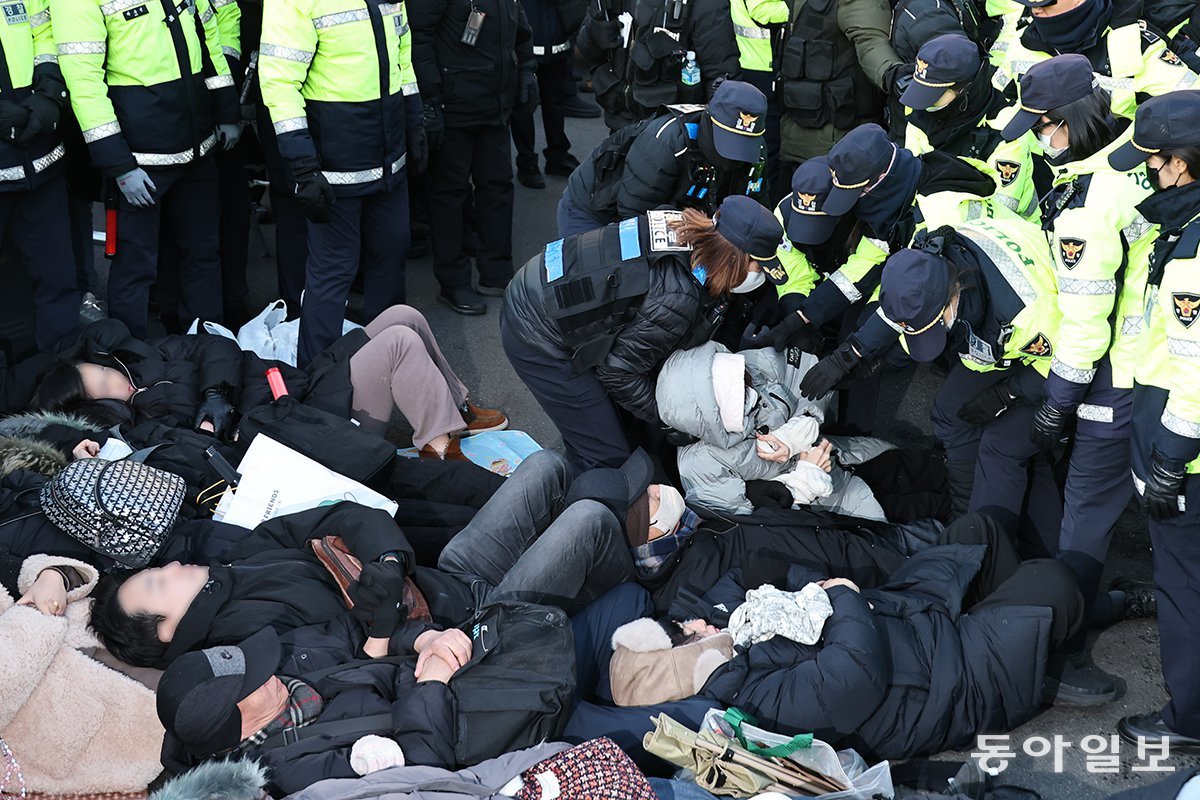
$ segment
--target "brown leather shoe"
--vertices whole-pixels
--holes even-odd
[[[451,438],[449,444],[444,452],[438,452],[429,444],[425,445],[419,452],[419,457],[424,458],[442,460],[470,461],[462,452],[458,439]]]
[[[467,429],[463,435],[469,435],[491,431],[505,430],[509,427],[508,419],[501,410],[478,408],[468,400],[459,409],[462,416],[467,425]]]

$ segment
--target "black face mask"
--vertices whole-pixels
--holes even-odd
[[[1164,192],[1176,188],[1181,176],[1178,176],[1173,184],[1163,187],[1160,182],[1160,173],[1161,167],[1151,167],[1148,163],[1145,167],[1153,192]]]
[[[1032,25],[1044,41],[1061,53],[1080,52],[1092,46],[1096,43],[1112,15],[1111,0],[1087,0],[1083,4],[1067,12],[1050,17],[1033,16]]]

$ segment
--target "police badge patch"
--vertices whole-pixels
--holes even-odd
[[[1059,253],[1064,266],[1068,269],[1073,269],[1081,260],[1084,254],[1086,247],[1086,240],[1078,238],[1066,237],[1061,237],[1059,240]]]
[[[24,2],[3,3],[3,9],[6,23],[10,25],[28,23],[28,16],[25,4]]]
[[[1009,186],[1015,181],[1019,174],[1021,167],[1019,163],[1011,161],[997,159],[994,163],[1000,177],[1000,182],[1002,186]]]
[[[1176,319],[1186,328],[1190,328],[1200,315],[1200,294],[1177,292],[1172,294],[1173,310]]]
[[[1181,66],[1182,62],[1178,55],[1169,49],[1165,49],[1159,54],[1158,58],[1165,63],[1174,66]]]
[[[1052,346],[1050,340],[1043,334],[1039,332],[1038,334],[1020,349],[1020,351],[1029,355],[1037,357],[1050,357],[1052,354]]]

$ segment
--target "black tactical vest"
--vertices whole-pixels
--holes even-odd
[[[832,123],[839,130],[849,130],[861,122],[878,117],[882,102],[877,91],[858,64],[855,48],[839,27],[837,17],[837,0],[807,0],[794,16],[780,63],[782,83],[781,97],[783,106],[803,127],[818,128]]]

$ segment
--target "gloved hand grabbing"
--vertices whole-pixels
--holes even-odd
[[[793,498],[790,490],[781,482],[766,480],[750,480],[745,483],[745,496],[755,509],[764,508],[772,508],[789,509],[793,504]]]
[[[203,399],[196,413],[194,421],[194,429],[200,430],[203,423],[207,421],[212,425],[212,435],[218,439],[224,439],[230,428],[233,415],[233,408],[222,390],[214,387],[204,390]]]
[[[738,347],[738,351],[764,348],[771,344],[771,330],[765,326],[760,326],[756,323],[751,321],[744,330],[741,336]]]
[[[436,152],[441,148],[444,138],[445,127],[443,114],[439,104],[426,102],[423,106],[423,125],[427,138],[428,149],[430,153]]]
[[[784,320],[768,331],[772,345],[778,351],[782,351],[791,346],[796,346],[807,352],[812,352],[820,342],[820,335],[812,325],[798,311],[786,316]]]
[[[237,123],[223,123],[217,125],[215,131],[218,144],[221,146],[223,151],[230,151],[236,146],[242,133],[242,126]]]
[[[686,446],[694,443],[699,440],[690,434],[675,429],[666,425],[662,425],[661,430],[663,433],[665,441],[670,445],[677,448]]]
[[[1052,452],[1066,440],[1065,427],[1071,416],[1070,412],[1059,410],[1044,400],[1034,414],[1031,430],[1031,441],[1039,447],[1043,452]]]
[[[592,16],[583,28],[582,35],[586,35],[591,45],[600,50],[610,50],[619,48],[622,43],[620,20],[616,18],[612,19],[606,19],[601,16]]]
[[[390,638],[407,616],[407,608],[403,603],[405,574],[403,565],[397,561],[384,561],[365,564],[357,582],[349,587],[348,592],[355,605],[354,614],[368,622],[367,634],[371,638]]]
[[[530,115],[536,108],[540,100],[540,93],[536,73],[526,71],[520,73],[519,80],[517,102],[517,110]]]
[[[429,139],[424,126],[416,126],[409,129],[407,147],[409,169],[417,175],[423,174],[427,168],[429,156]]]
[[[893,66],[884,73],[883,86],[889,95],[895,98],[899,98],[913,81],[914,65],[909,63],[902,63]]]
[[[847,341],[842,344],[831,354],[822,359],[807,372],[801,381],[800,390],[803,397],[810,400],[820,399],[833,390],[837,384],[854,370],[862,360],[861,356],[856,352],[851,342]]]
[[[311,167],[293,171],[295,196],[307,220],[320,224],[327,223],[331,218],[331,206],[337,201],[332,188],[318,167]]]
[[[7,101],[0,101],[0,139],[8,141],[15,142],[28,125],[31,114],[30,109],[23,105]]]
[[[1152,519],[1159,521],[1170,519],[1178,516],[1182,513],[1179,508],[1178,498],[1182,491],[1182,486],[1186,473],[1186,466],[1183,462],[1168,458],[1154,449],[1151,456],[1150,473],[1147,477],[1144,493],[1142,498]]]
[[[40,94],[35,93],[24,99],[20,104],[29,110],[29,116],[27,124],[23,132],[17,137],[16,142],[19,146],[24,146],[32,142],[35,137],[44,133],[52,133],[57,129],[61,114],[61,108],[59,104]]]
[[[117,184],[127,202],[132,206],[140,208],[148,208],[155,204],[153,193],[157,188],[143,168],[139,167],[116,178]]]
[[[956,415],[961,419],[969,424],[978,427],[986,426],[1010,409],[1020,404],[1021,398],[1012,392],[1007,381],[1002,381],[982,391],[962,406]]]

